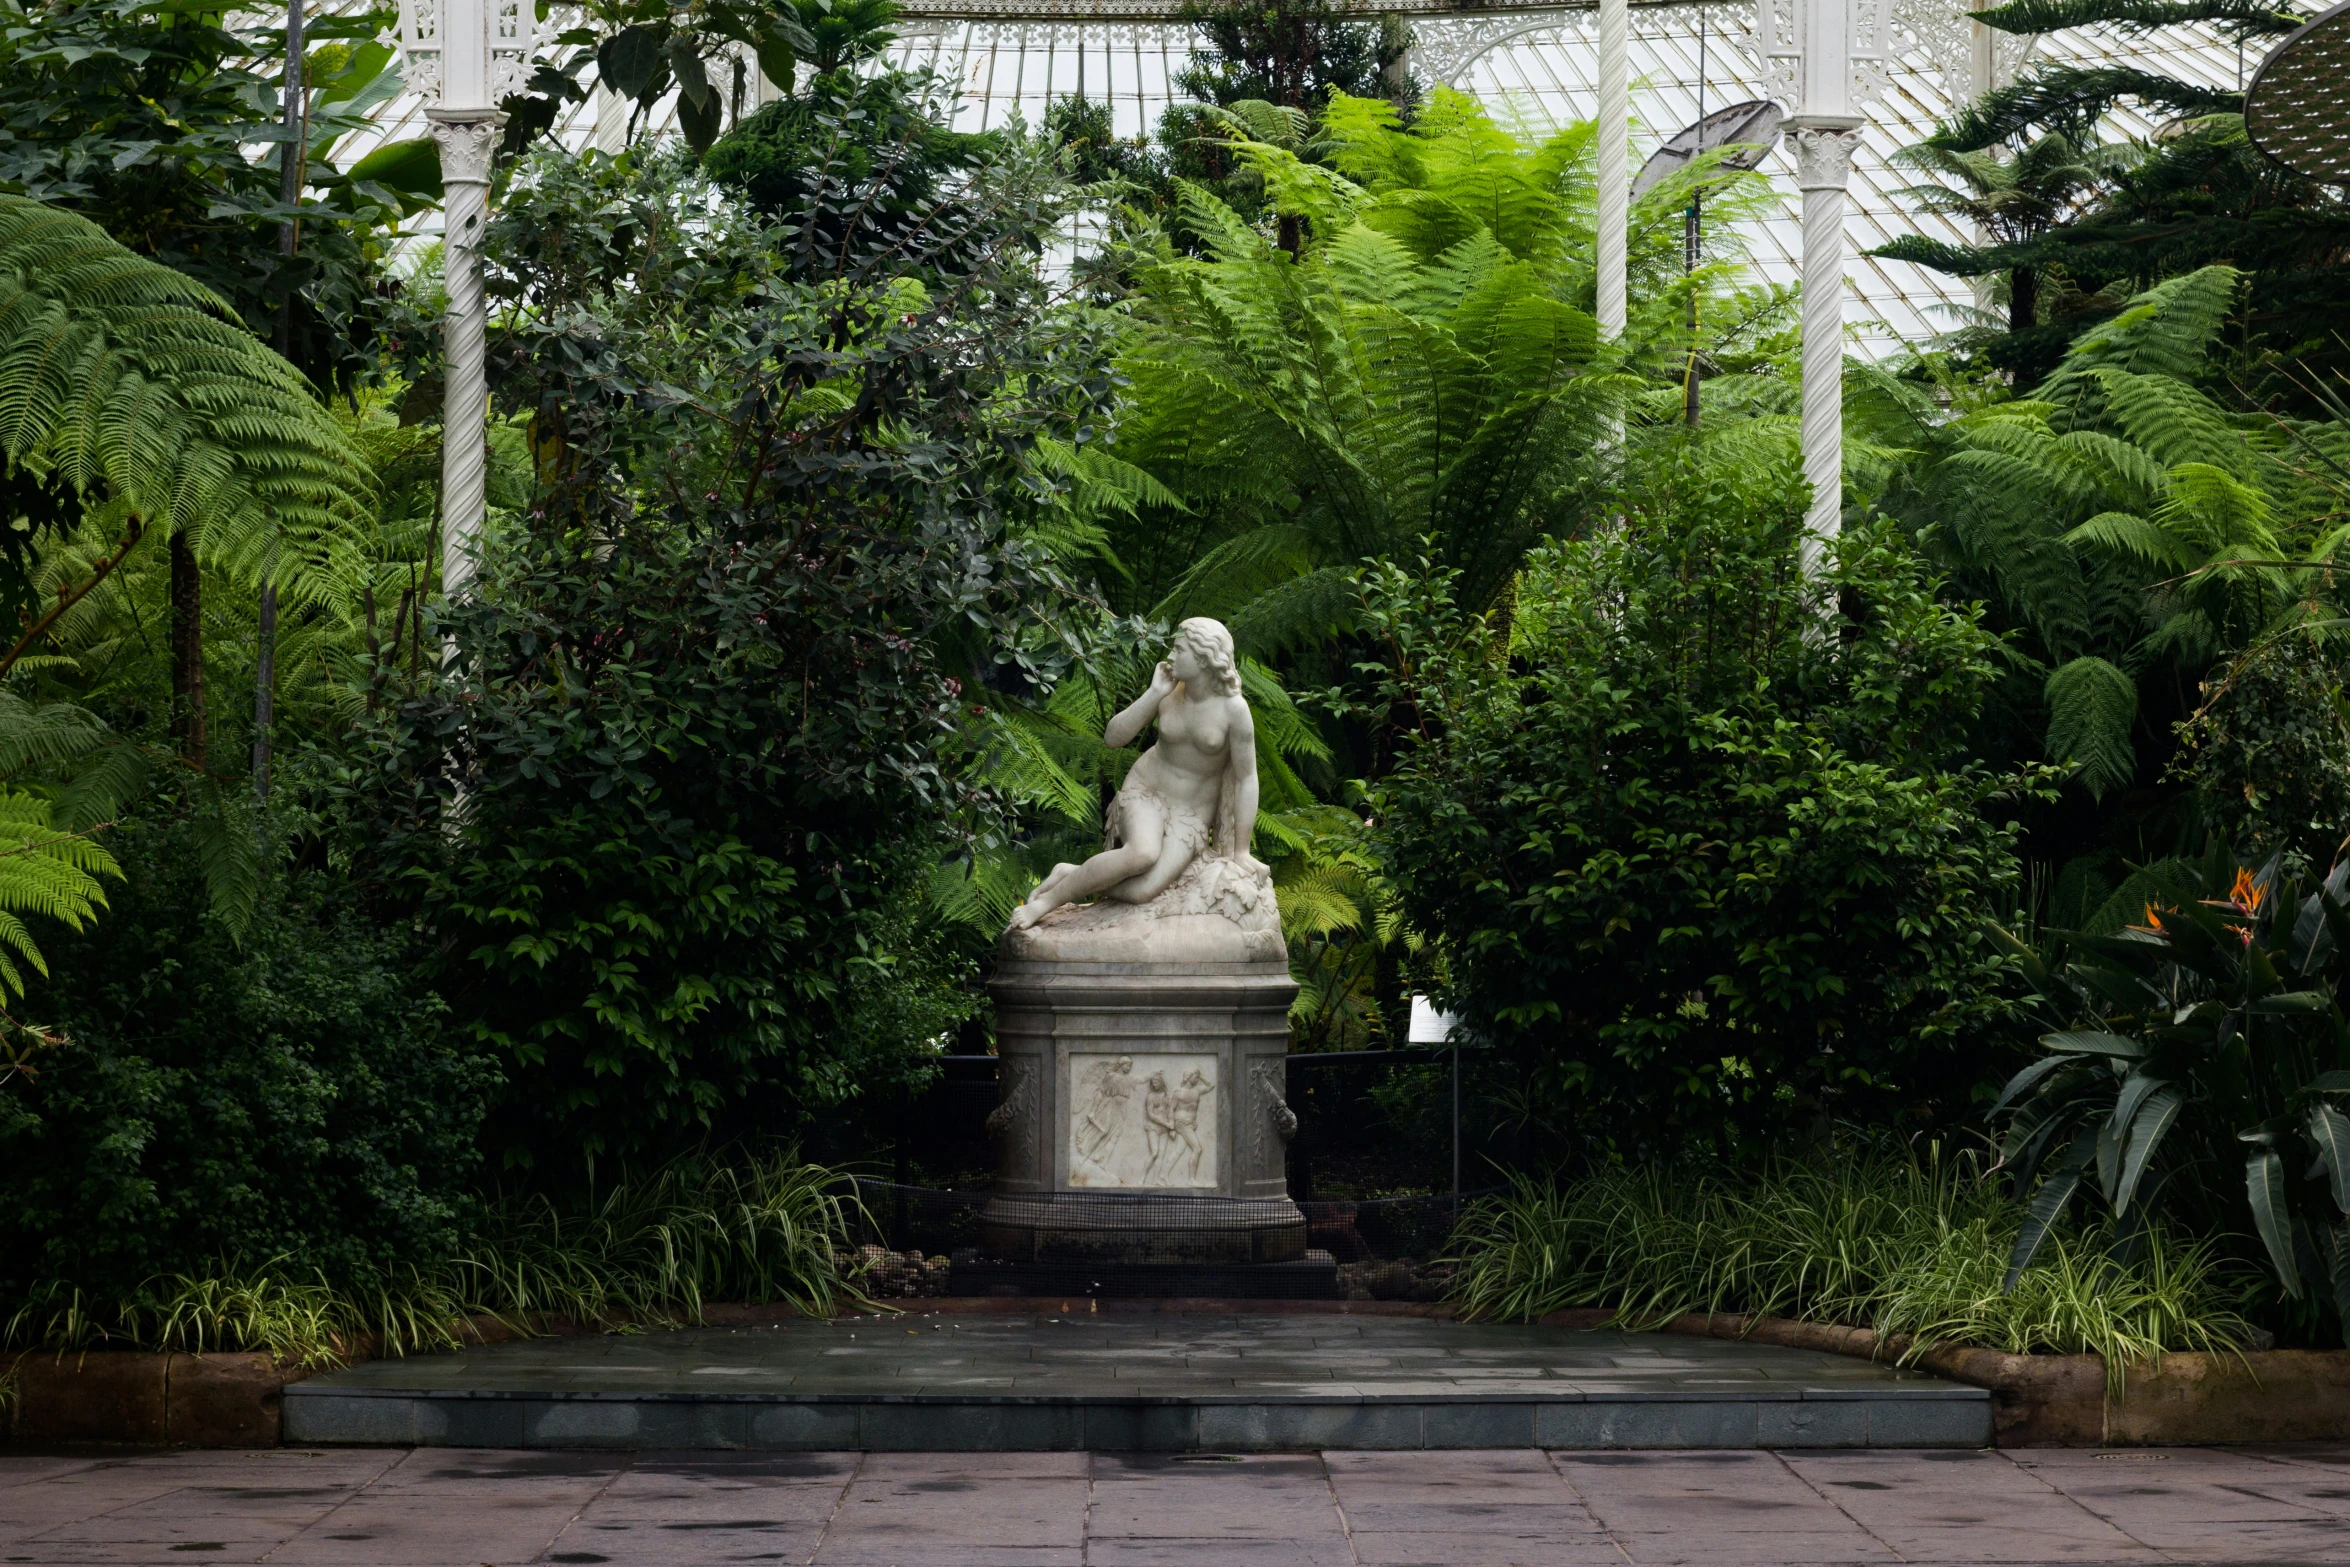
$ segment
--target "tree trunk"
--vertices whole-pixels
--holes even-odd
[[[1302,218],[1297,215],[1281,215],[1278,219],[1277,242],[1280,248],[1294,258],[1300,256],[1302,249]]]
[[[2037,280],[2035,268],[2019,266],[2011,269],[2010,331],[2015,334],[2025,331],[2037,325]]]
[[[205,768],[207,743],[202,664],[202,593],[200,571],[185,533],[174,533],[170,541],[170,651],[172,686],[170,730],[181,756],[198,769]]]

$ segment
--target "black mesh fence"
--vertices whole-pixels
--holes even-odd
[[[860,1287],[879,1298],[985,1295],[1291,1297],[1435,1301],[1445,1292],[1447,1241],[1462,1206],[1493,1187],[1499,1118],[1473,1052],[1439,1047],[1290,1056],[1287,1098],[1299,1121],[1288,1156],[1291,1205],[1175,1195],[1092,1192],[996,1198],[985,1120],[997,1102],[994,1056],[945,1056],[931,1085],[900,1102],[890,1156],[893,1179],[857,1178]]]

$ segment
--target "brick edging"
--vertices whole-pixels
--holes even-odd
[[[1739,1340],[1882,1360],[1895,1360],[1992,1393],[1996,1443],[2002,1447],[2128,1446],[2350,1439],[2350,1351],[2274,1350],[2242,1353],[2175,1352],[2125,1369],[2120,1399],[2107,1399],[2106,1363],[2101,1355],[2028,1355],[1960,1345],[1939,1345],[1910,1356],[1911,1339],[1858,1327],[1731,1314],[1689,1314],[1660,1325],[1668,1333]],[[1539,1319],[1544,1325],[1593,1329],[1614,1320],[1607,1309],[1553,1312]]]

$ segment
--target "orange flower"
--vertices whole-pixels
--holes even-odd
[[[2229,898],[2247,915],[2256,914],[2265,897],[2267,889],[2259,884],[2249,869],[2239,867]]]

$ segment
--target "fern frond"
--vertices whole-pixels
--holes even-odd
[[[2137,713],[2137,689],[2128,675],[2104,659],[2082,656],[2059,667],[2049,677],[2045,691],[2050,711],[2047,744],[2049,757],[2076,765],[2082,782],[2096,798],[2129,782],[2136,768],[2130,737]]]
[[[50,805],[44,798],[16,789],[0,787],[0,942],[41,975],[48,973],[47,964],[21,914],[50,918],[79,931],[106,903],[100,877],[122,878],[120,867],[100,845],[86,835],[58,830],[50,824]],[[0,994],[17,995],[23,991],[23,977],[13,964],[0,957]]]
[[[162,533],[189,532],[209,561],[249,579],[274,574],[292,597],[352,539],[365,517],[370,491],[367,464],[291,366],[253,339],[219,297],[179,273],[129,252],[90,221],[22,197],[0,195],[0,459],[39,462],[79,495],[110,496]]]

